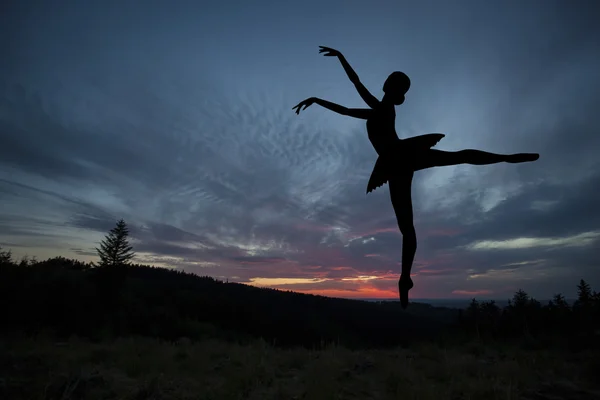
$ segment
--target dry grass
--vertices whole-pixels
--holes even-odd
[[[237,399],[276,400],[293,399],[401,399],[406,400],[503,399],[572,399],[583,400],[600,398],[594,372],[600,369],[596,354],[567,355],[548,351],[525,351],[512,347],[487,347],[475,344],[459,348],[443,348],[427,345],[410,349],[355,351],[334,347],[319,351],[275,349],[261,342],[247,347],[218,341],[166,343],[150,339],[138,338],[98,344],[76,340],[58,344],[43,339],[0,342],[0,399],[61,399],[65,400],[84,399],[211,399],[220,400]]]

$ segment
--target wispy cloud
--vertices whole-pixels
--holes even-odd
[[[492,250],[523,249],[541,247],[561,247],[565,246],[570,247],[574,246],[579,247],[588,246],[594,243],[600,236],[600,231],[586,232],[577,235],[559,238],[525,237],[499,241],[494,241],[486,240],[473,243],[466,247],[471,250]]]

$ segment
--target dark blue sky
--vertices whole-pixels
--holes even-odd
[[[119,217],[128,221],[139,262],[170,266],[240,282],[347,297],[394,297],[402,245],[386,186],[367,196],[364,192],[376,155],[367,138],[363,121],[342,117],[315,106],[296,116],[291,107],[311,95],[352,107],[365,107],[337,60],[319,55],[319,44],[341,50],[370,91],[381,99],[384,79],[394,70],[406,71],[413,83],[405,104],[397,108],[397,130],[400,138],[438,131],[447,135],[437,146],[446,150],[473,148],[498,152],[540,152],[540,161],[520,165],[456,166],[417,172],[413,188],[416,227],[419,241],[415,267],[415,297],[507,297],[519,287],[542,299],[558,292],[571,296],[580,277],[599,287],[600,214],[596,207],[600,204],[600,31],[597,1],[514,1],[349,1],[155,2],[107,1],[13,2],[3,5],[0,20],[0,245],[19,257],[26,254],[40,258],[60,255],[95,261],[94,247]]]

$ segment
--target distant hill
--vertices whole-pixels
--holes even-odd
[[[167,269],[140,265],[98,268],[72,260],[56,258],[26,266],[4,265],[0,268],[0,303],[6,305],[4,323],[0,329],[7,333],[35,334],[43,331],[58,336],[76,335],[99,339],[109,336],[143,335],[173,340],[183,337],[194,339],[215,337],[238,341],[254,338],[262,338],[277,345],[316,347],[333,342],[352,348],[391,346],[434,337],[457,321],[456,311],[414,303],[404,312],[397,302],[372,302],[334,298],[261,288],[235,283],[225,283],[215,279]]]
[[[63,258],[56,258],[40,262],[14,263],[0,260],[0,309],[2,316],[0,335],[30,336],[43,334],[58,338],[76,336],[97,340],[116,337],[145,336],[174,341],[183,338],[194,340],[216,338],[241,343],[261,338],[274,345],[283,347],[298,346],[317,348],[333,343],[349,348],[363,348],[405,345],[412,342],[434,340],[452,341],[470,337],[509,340],[535,337],[546,345],[574,343],[584,347],[599,343],[596,336],[600,330],[600,295],[582,280],[578,286],[579,299],[570,305],[558,294],[551,303],[537,301],[521,290],[516,292],[509,307],[489,301],[476,301],[467,308],[457,300],[418,299],[405,310],[400,309],[399,302],[382,300],[368,301],[333,298],[224,282],[210,277],[204,277],[169,269],[135,265],[95,268],[91,265]]]
[[[411,303],[415,303],[428,304],[434,307],[439,307],[453,309],[467,309],[472,300],[471,298],[467,299],[421,299],[417,298],[415,299],[411,299]],[[494,301],[498,307],[503,308],[508,306],[508,299],[477,299],[480,301]],[[371,302],[376,302],[387,301],[396,302],[399,300],[376,299],[366,298],[361,300]],[[538,301],[544,305],[549,303],[551,299],[543,299]],[[577,300],[569,298],[565,300],[572,305]]]

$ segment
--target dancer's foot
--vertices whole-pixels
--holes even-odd
[[[519,153],[517,154],[508,155],[507,158],[507,162],[510,163],[516,163],[531,162],[535,161],[539,159],[539,154],[535,153]]]
[[[408,304],[408,294],[409,290],[413,288],[414,285],[412,280],[409,275],[409,277],[405,277],[401,276],[398,282],[399,292],[401,305],[403,309],[407,309],[406,308]]]

